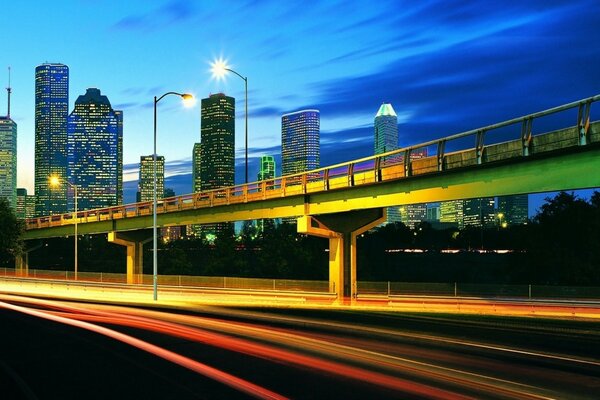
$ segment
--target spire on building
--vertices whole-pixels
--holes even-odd
[[[382,116],[392,116],[397,117],[397,115],[394,110],[391,104],[389,103],[383,103],[380,107],[376,115],[376,118]]]
[[[7,113],[7,118],[10,118],[10,101],[12,89],[11,88],[11,68],[9,65],[8,70],[8,87],[5,89],[7,89],[8,99],[7,108],[8,106]]]

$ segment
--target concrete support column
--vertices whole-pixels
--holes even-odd
[[[337,300],[341,303],[356,300],[357,288],[357,274],[356,269],[357,243],[356,238],[366,231],[386,221],[386,211],[382,208],[312,216],[305,216],[298,218],[297,232],[329,239],[329,290],[337,294]]]
[[[127,251],[126,260],[126,266],[127,284],[139,284],[143,283],[143,245],[152,240],[152,235],[145,231],[121,232],[108,232],[108,241],[119,245],[126,246]]]
[[[43,242],[34,241],[32,243],[25,241],[25,248],[22,254],[15,256],[15,274],[18,276],[23,276],[25,277],[29,276],[29,253],[33,251],[37,250],[43,246]]]

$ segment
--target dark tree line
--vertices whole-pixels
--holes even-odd
[[[400,223],[386,225],[367,232],[358,239],[358,275],[360,280],[374,280],[481,283],[517,283],[579,285],[600,285],[600,193],[595,191],[588,202],[572,194],[561,192],[543,205],[536,216],[526,225],[482,229],[474,228],[437,230],[427,223],[421,223],[412,230]],[[213,244],[199,240],[179,240],[159,245],[159,274],[255,277],[296,279],[328,279],[328,240],[296,234],[294,225],[286,224],[277,225],[265,224],[265,231],[259,234],[247,223],[238,237],[219,237]],[[81,271],[97,271],[123,273],[125,269],[125,247],[107,243],[105,235],[83,236],[79,240],[79,267]],[[57,238],[45,241],[45,246],[30,254],[30,268],[65,270],[73,267],[73,238]],[[5,201],[0,202],[0,262],[7,266],[12,266],[12,260],[21,248],[20,234],[22,227],[12,214]],[[152,269],[151,243],[144,248],[144,273],[151,273]],[[499,254],[488,249],[512,249],[509,253]],[[445,249],[458,249],[458,252],[446,253]],[[418,249],[423,252],[406,251],[405,249]]]

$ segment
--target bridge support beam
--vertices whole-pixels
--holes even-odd
[[[337,301],[346,303],[356,300],[357,288],[356,257],[357,251],[356,238],[366,231],[386,221],[386,210],[382,208],[369,209],[314,216],[305,216],[298,218],[297,232],[329,239],[329,290],[337,294]]]
[[[22,254],[15,256],[15,272],[17,276],[23,276],[27,277],[29,274],[29,253],[33,251],[37,250],[43,246],[43,242],[37,241],[32,243],[28,242],[25,242],[25,248]]]
[[[142,231],[120,232],[108,232],[108,241],[119,245],[126,246],[127,252],[126,263],[127,284],[138,284],[142,283],[143,265],[143,245],[152,240],[152,236],[147,229]]]

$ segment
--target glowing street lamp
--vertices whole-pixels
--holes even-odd
[[[157,103],[168,95],[175,95],[180,96],[183,100],[184,106],[189,107],[193,106],[194,102],[194,96],[188,93],[179,93],[170,91],[160,96],[161,97],[154,96],[154,138],[153,142],[154,146],[153,157],[153,300],[157,300],[157,275],[158,270],[157,265],[157,150]]]
[[[78,214],[78,193],[77,195],[78,186],[72,183],[67,180],[63,180],[66,184],[74,189],[74,247],[74,280],[78,279],[78,221],[77,212]],[[49,176],[49,182],[50,186],[54,188],[59,187],[61,183],[61,179],[55,175]]]
[[[212,76],[218,80],[223,79],[227,72],[231,72],[239,77],[244,80],[245,88],[245,183],[248,183],[248,78],[243,76],[228,66],[225,60],[218,59],[211,63]]]

